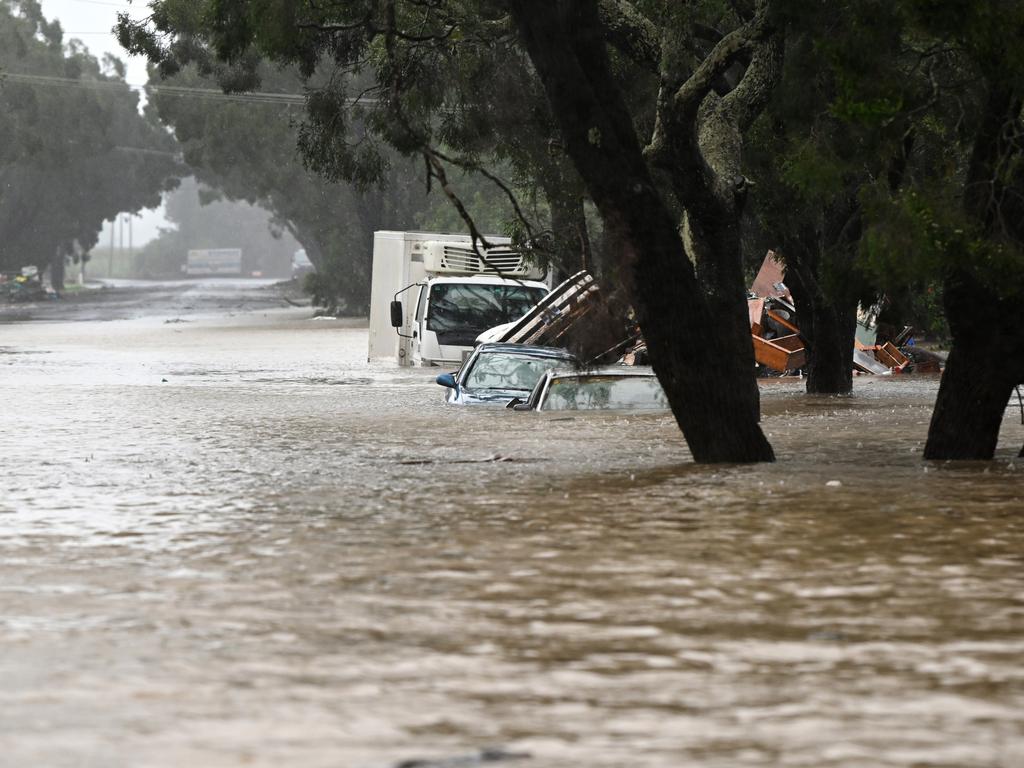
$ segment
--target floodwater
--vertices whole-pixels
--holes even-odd
[[[776,383],[763,388],[764,425],[780,458],[774,466],[694,467],[670,418],[657,415],[547,415],[444,407],[430,371],[366,365],[366,326],[359,321],[310,320],[310,312],[265,301],[227,312],[221,299],[186,312],[169,299],[109,323],[85,319],[0,325],[0,442],[5,488],[0,500],[0,766],[248,766],[357,767],[506,765],[526,768],[736,766],[1013,768],[1024,764],[1024,463],[1014,458],[1024,438],[1018,411],[1008,408],[997,462],[956,466],[923,463],[921,453],[937,381],[933,378],[861,378],[852,399],[807,398],[796,383]]]

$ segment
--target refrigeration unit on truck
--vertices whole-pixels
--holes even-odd
[[[548,293],[550,287],[542,281],[544,270],[530,264],[511,244],[510,238],[486,237],[491,248],[481,251],[484,258],[477,256],[469,236],[399,231],[374,232],[368,360],[396,360],[400,365],[459,366],[464,355],[472,350],[477,336],[485,330],[518,319]]]

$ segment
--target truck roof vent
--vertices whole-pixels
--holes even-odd
[[[468,244],[447,242],[429,242],[424,245],[425,255],[424,262],[427,270],[436,272],[465,275],[486,274],[529,278],[540,277],[544,274],[531,266],[519,252],[506,246],[498,246],[483,251],[484,259],[480,258]]]

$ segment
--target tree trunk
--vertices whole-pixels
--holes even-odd
[[[553,112],[566,140],[567,150],[607,225],[623,243],[622,260],[632,274],[634,303],[654,368],[696,462],[749,462],[774,460],[773,452],[758,424],[759,401],[742,281],[709,298],[705,296],[683,246],[677,224],[646,166],[629,111],[612,76],[595,4],[543,0],[514,0],[511,5],[525,44],[546,91]],[[713,250],[728,239],[728,221],[702,228],[691,236],[695,243]]]
[[[853,370],[852,355],[854,346],[856,323],[856,307],[843,309],[821,302],[814,302],[811,308],[811,335],[806,337],[808,354],[806,390],[808,394],[849,394],[852,390]],[[803,332],[803,320],[801,320],[801,331]]]
[[[945,301],[953,342],[940,385],[923,458],[941,460],[989,460],[993,458],[1006,408],[1016,385],[1024,380],[1024,331],[1019,322],[1020,307],[1017,301],[1001,298],[964,273],[958,272],[946,284]]]
[[[289,232],[302,247],[305,251],[307,257],[317,273],[323,272],[325,268],[325,258],[318,239],[314,236],[306,229],[293,222],[289,222],[286,226]]]
[[[829,301],[819,290],[817,281],[797,258],[793,258],[786,272],[786,283],[792,293],[797,310],[800,332],[807,349],[806,388],[807,394],[849,394],[852,390],[853,375],[852,360],[856,328],[856,302],[846,302],[845,306],[836,301]]]
[[[564,188],[553,186],[545,188],[545,196],[548,201],[551,214],[553,261],[552,268],[556,276],[556,283],[582,269],[592,272],[594,268],[592,250],[585,215],[583,197],[567,192]]]
[[[953,342],[941,383],[925,449],[925,458],[949,460],[990,460],[994,455],[1005,410],[1014,386],[1024,381],[1024,326],[1020,322],[1023,289],[1020,273],[995,276],[982,265],[972,265],[981,275],[956,267],[945,279],[944,302]],[[1014,207],[1019,197],[1009,194],[1005,185],[1020,181],[1007,172],[1021,156],[1015,135],[1008,127],[1019,127],[1022,98],[1017,96],[1011,84],[996,78],[991,85],[974,143],[964,186],[963,210],[993,238],[1005,236],[1005,231],[995,232],[1003,221],[1020,222]],[[973,254],[951,254],[951,263],[971,263]]]
[[[51,286],[55,292],[61,292],[65,290],[65,256],[61,249],[51,257],[50,264],[50,280]]]

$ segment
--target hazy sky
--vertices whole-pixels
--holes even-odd
[[[147,79],[145,59],[138,57],[129,57],[119,45],[111,30],[116,23],[118,11],[126,11],[134,18],[144,18],[148,13],[148,5],[137,0],[133,3],[115,0],[40,0],[44,15],[48,19],[59,18],[66,39],[79,38],[97,59],[101,59],[104,53],[112,53],[127,64],[127,83],[134,85],[143,85]],[[158,226],[167,226],[162,208],[143,212],[133,223],[134,244],[141,244],[157,236]],[[100,247],[110,243],[110,224],[108,223],[100,237]]]
[[[130,58],[120,47],[111,31],[116,22],[118,11],[129,12],[135,18],[141,18],[148,14],[148,7],[137,0],[133,3],[115,0],[40,0],[44,15],[49,19],[58,18],[61,22],[66,39],[79,37],[98,59],[105,52],[111,53],[128,63],[128,82],[140,85],[146,81],[146,67],[144,59],[137,57]]]

